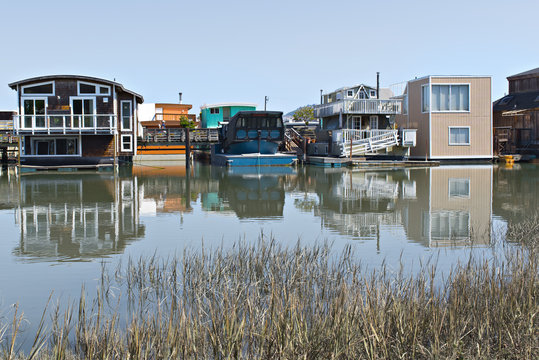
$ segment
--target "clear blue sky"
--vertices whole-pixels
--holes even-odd
[[[227,101],[256,103],[263,108],[265,94],[269,97],[268,109],[287,112],[301,105],[319,102],[319,90],[330,91],[339,87],[359,83],[376,84],[376,71],[381,72],[381,85],[385,86],[430,74],[489,75],[493,76],[493,100],[507,92],[506,76],[539,67],[539,49],[537,45],[539,1],[357,1],[232,0],[152,1],[129,0],[57,1],[4,1],[1,5],[0,39],[2,54],[0,62],[0,109],[16,109],[16,94],[6,85],[11,82],[35,76],[54,74],[79,74],[117,80],[127,88],[143,95],[146,102],[176,102],[180,91],[184,94],[184,102],[194,104],[193,113],[198,113],[200,105]]]

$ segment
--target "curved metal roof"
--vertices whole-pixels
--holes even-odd
[[[95,77],[79,75],[46,75],[44,76],[34,77],[10,83],[8,86],[14,90],[16,90],[17,86],[37,82],[54,80],[61,79],[72,79],[91,82],[99,82],[110,85],[113,85],[120,88],[124,92],[128,93],[134,96],[139,99],[141,104],[144,101],[142,95],[129,90],[125,88],[122,84],[112,81],[105,79]]]

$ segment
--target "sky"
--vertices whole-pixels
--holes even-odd
[[[380,72],[380,85],[384,87],[427,75],[492,75],[493,101],[507,93],[507,76],[539,67],[539,49],[537,45],[539,1],[460,1],[386,1],[220,0],[164,1],[160,0],[24,1],[1,0],[0,42],[2,53],[0,60],[0,110],[16,110],[16,93],[8,87],[8,83],[36,76],[56,74],[76,74],[115,80],[144,97],[145,102],[178,102],[178,92],[183,92],[183,102],[193,105],[192,113],[198,113],[201,105],[225,102],[253,102],[263,109],[264,97],[268,96],[267,110],[288,112],[302,105],[319,103],[321,89],[325,92],[360,83],[376,86],[376,72]]]

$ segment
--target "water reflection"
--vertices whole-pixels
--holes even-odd
[[[513,173],[488,166],[458,166],[431,168],[386,170],[342,169],[308,167],[292,168],[239,168],[227,169],[196,165],[188,175],[184,167],[138,166],[122,169],[120,173],[41,173],[18,175],[14,169],[4,169],[0,175],[0,210],[15,209],[15,220],[20,228],[20,243],[14,252],[20,257],[50,259],[82,259],[120,253],[133,241],[146,238],[146,226],[153,223],[152,216],[184,217],[188,213],[191,221],[201,215],[210,226],[200,229],[200,236],[224,236],[233,229],[238,233],[237,222],[250,221],[266,227],[269,220],[283,220],[287,217],[310,219],[309,226],[296,222],[280,222],[277,226],[288,226],[291,238],[283,241],[296,241],[298,232],[319,221],[322,230],[343,238],[382,241],[394,230],[405,235],[405,239],[429,247],[490,243],[493,211],[493,173],[496,186],[507,190],[494,193],[503,205],[494,207],[502,215],[514,216],[538,207],[537,184],[532,169],[526,179]],[[522,195],[519,186],[535,192],[533,196]],[[211,227],[211,220],[221,218],[221,227]],[[508,197],[516,197],[516,203]]]
[[[17,255],[31,258],[76,259],[91,257],[100,257],[108,254],[121,253],[128,243],[144,235],[144,226],[139,224],[138,207],[135,194],[137,190],[136,177],[123,178],[113,174],[81,173],[63,173],[61,174],[26,174],[19,177],[19,202],[16,213],[16,221],[20,227],[20,246],[14,250]]]

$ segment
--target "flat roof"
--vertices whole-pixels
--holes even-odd
[[[257,107],[257,104],[255,103],[239,102],[224,102],[226,103],[206,104],[205,104],[200,107],[201,109],[212,108],[220,107],[239,106],[244,106]]]
[[[413,82],[423,80],[427,78],[492,78],[492,76],[490,75],[427,75],[422,77],[413,79],[408,81],[409,82]]]

